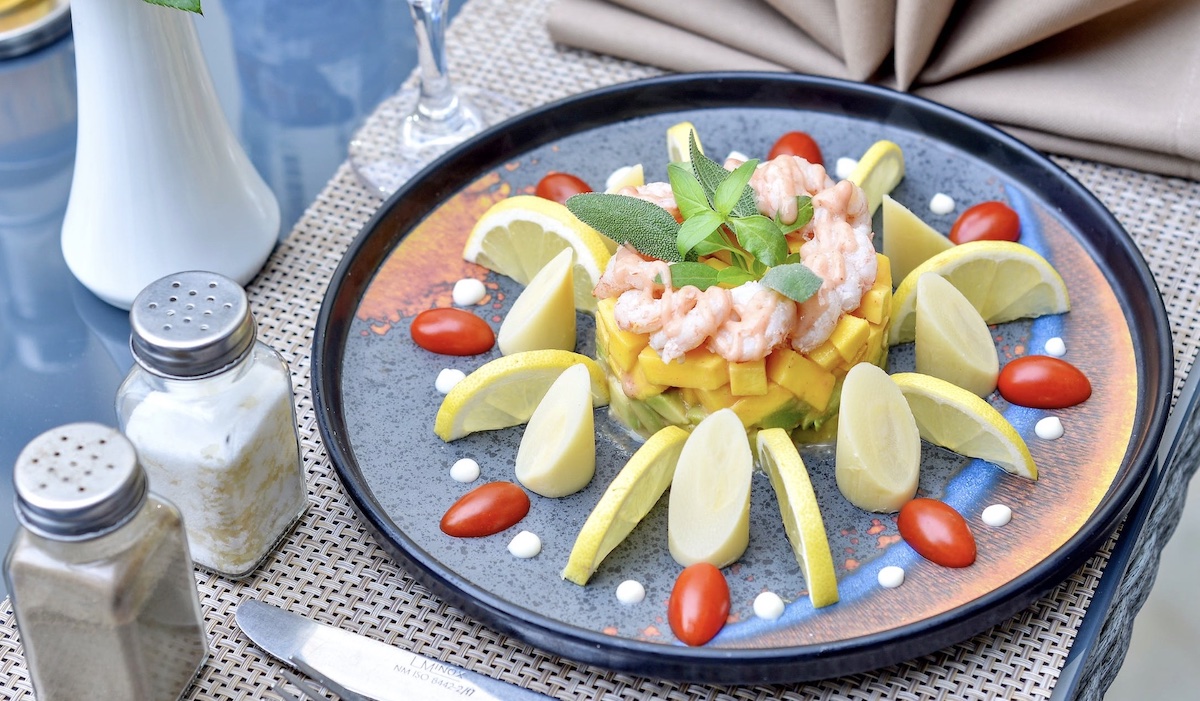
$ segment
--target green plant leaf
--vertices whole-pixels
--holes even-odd
[[[668,178],[677,206],[685,220],[691,218],[699,213],[711,211],[709,199],[703,187],[690,170],[680,163],[673,163],[668,166]]]
[[[709,209],[704,210],[689,218],[680,226],[677,241],[678,252],[683,259],[687,260],[689,255],[698,244],[706,240],[723,225],[724,221],[720,215]]]
[[[769,269],[761,279],[762,284],[799,303],[804,302],[815,294],[821,286],[823,280],[803,264],[796,263],[776,266]]]
[[[810,222],[814,212],[810,196],[797,196],[797,216],[794,222],[786,225],[779,221],[777,213],[775,220],[776,224],[780,226],[782,232],[786,235],[802,228]]]
[[[201,7],[201,0],[144,0],[148,3],[192,12],[199,14],[203,14]]]
[[[701,153],[697,149],[693,149],[691,153],[693,171],[711,199],[717,188],[731,174],[722,165]],[[742,191],[740,199],[730,212],[734,216],[751,216],[758,213],[757,203],[753,190],[747,186]],[[747,161],[752,162],[757,166],[758,161]]]
[[[747,188],[748,182],[755,169],[755,161],[747,161],[732,172],[719,184],[713,196],[713,208],[723,216],[729,216],[737,206],[742,195]]]
[[[737,286],[750,281],[756,280],[757,276],[750,272],[736,266],[729,266],[718,271],[718,284],[728,284],[732,286]]]
[[[618,243],[628,243],[644,254],[668,262],[678,262],[683,260],[676,243],[679,232],[679,225],[671,214],[664,209],[647,201],[628,196],[603,193],[587,193],[573,196],[567,200],[566,206],[579,219]]]
[[[714,268],[702,263],[692,262],[684,262],[674,264],[670,266],[672,286],[677,289],[689,285],[694,286],[703,291],[719,282],[719,272]]]
[[[748,217],[731,218],[728,223],[733,230],[739,244],[759,262],[768,267],[776,266],[782,264],[788,254],[786,239],[775,222],[761,214]]]

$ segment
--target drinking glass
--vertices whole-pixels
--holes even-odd
[[[437,156],[503,118],[518,111],[516,105],[504,96],[474,87],[454,85],[448,73],[445,40],[448,0],[407,0],[415,27],[418,53],[418,85],[402,90],[389,100],[355,135],[349,146],[350,162],[359,179],[376,194],[386,198]]]

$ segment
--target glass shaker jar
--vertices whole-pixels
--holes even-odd
[[[74,701],[85,698],[154,701],[180,698],[207,657],[207,644],[193,571],[180,514],[173,505],[148,492],[147,481],[132,445],[115,429],[90,422],[63,426],[36,437],[20,454],[13,471],[19,527],[5,559],[5,576],[33,684],[38,701]]]
[[[197,564],[234,578],[251,572],[307,508],[305,480],[299,452],[289,370],[281,356],[256,339],[256,327],[244,289],[231,279],[213,273],[194,271],[175,274],[151,283],[135,299],[130,312],[132,353],[136,363],[118,391],[117,412],[121,429],[133,443],[150,480],[151,489],[171,500],[182,512],[193,559]]]

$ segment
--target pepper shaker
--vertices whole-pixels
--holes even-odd
[[[244,289],[232,280],[212,272],[193,271],[167,276],[150,284],[136,297],[130,311],[132,353],[136,362],[117,393],[117,412],[120,426],[135,447],[150,479],[151,489],[174,502],[183,514],[192,556],[197,564],[235,578],[253,570],[307,508],[306,487],[299,452],[290,376],[286,363],[275,351],[256,339],[256,327]]]
[[[35,692],[39,701],[74,701],[85,698],[155,701],[180,698],[207,657],[207,644],[192,565],[179,512],[170,503],[148,492],[146,478],[132,445],[116,429],[92,423],[69,424],[37,436],[21,453],[13,470],[19,526],[5,559],[5,577]]]

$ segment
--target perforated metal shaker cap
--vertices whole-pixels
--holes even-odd
[[[58,427],[36,437],[19,454],[13,473],[17,518],[24,526],[45,537],[63,540],[76,540],[97,537],[122,525],[137,512],[146,498],[147,480],[132,444],[117,429],[95,423],[75,423]]]
[[[237,282],[218,274],[201,271],[188,271],[167,276],[148,285],[134,300],[130,313],[132,354],[139,365],[156,374],[171,377],[195,378],[214,373],[239,360],[252,348],[257,333],[244,289]]]

